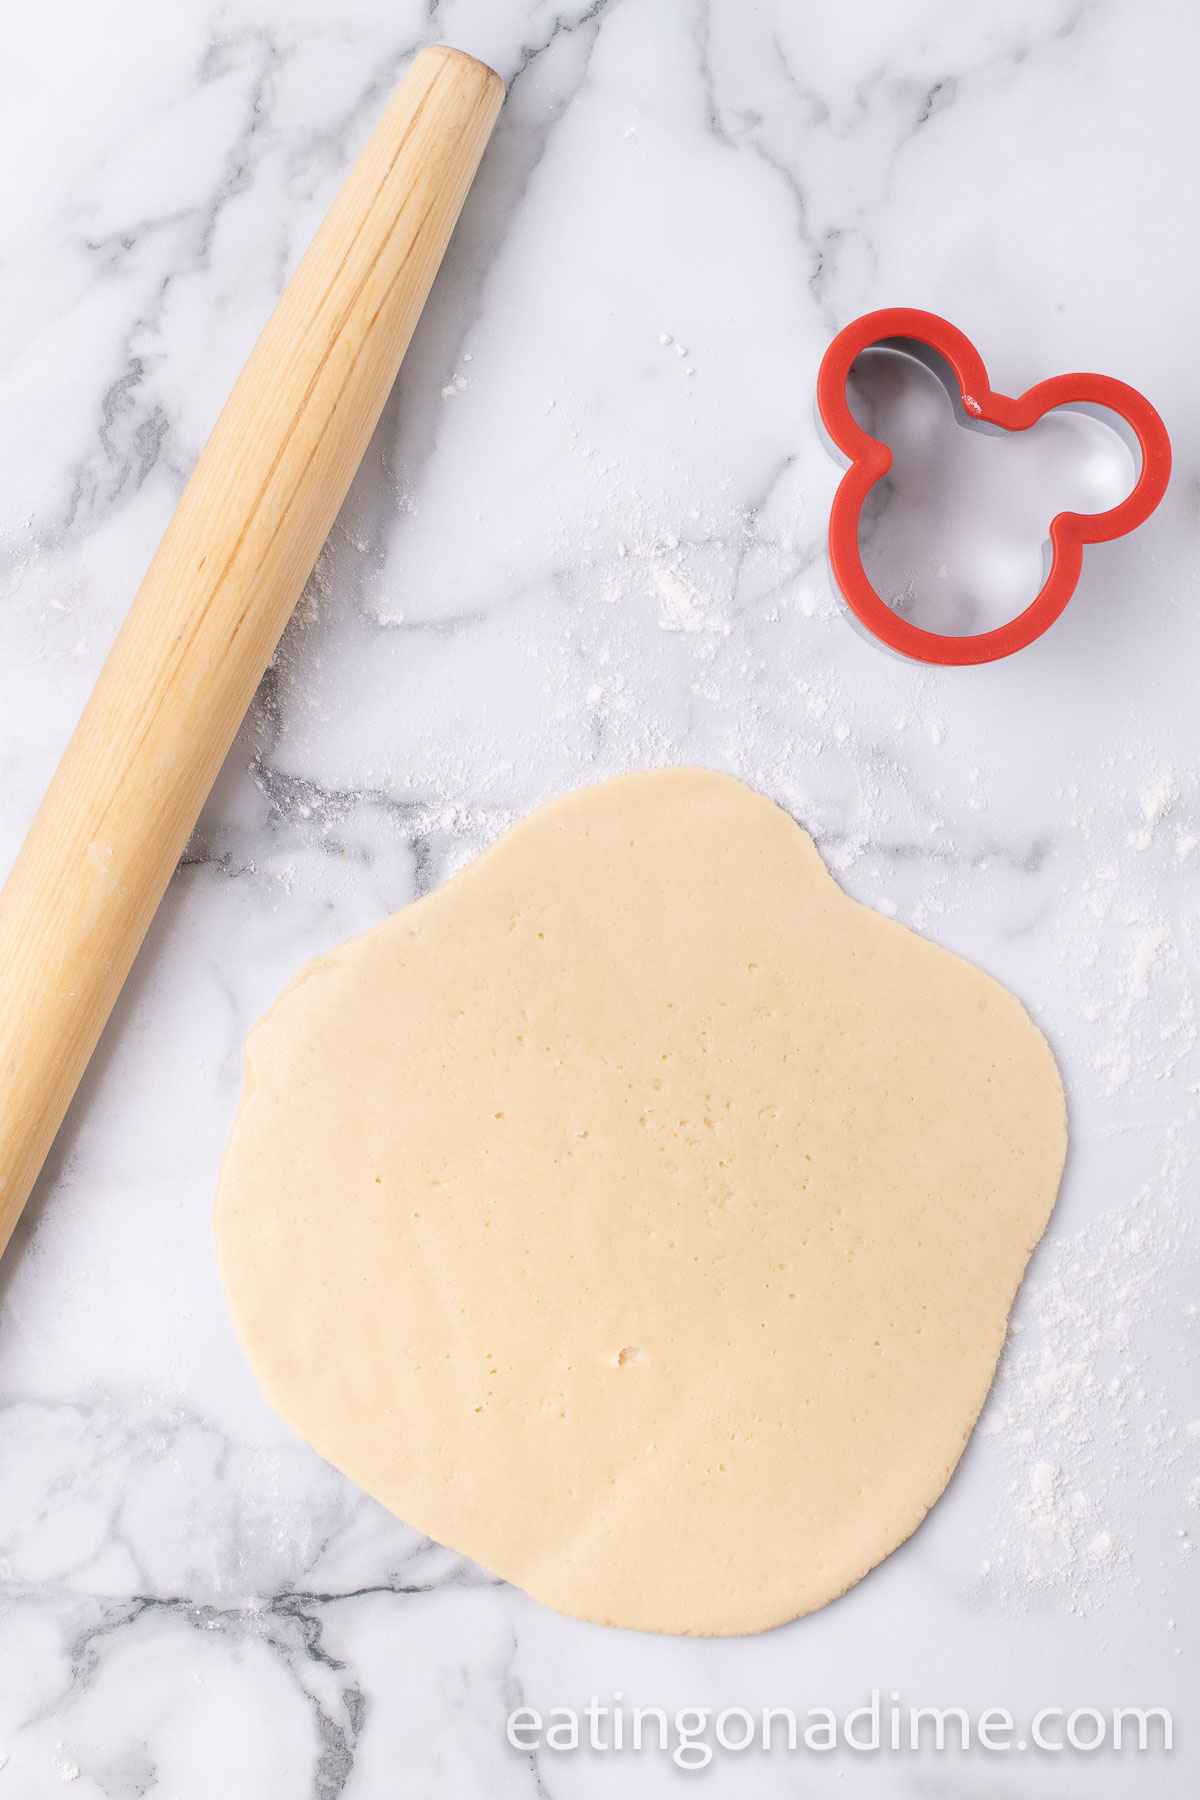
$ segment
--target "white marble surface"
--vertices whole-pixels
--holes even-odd
[[[271,303],[412,50],[438,38],[487,57],[513,85],[504,117],[396,393],[278,662],[228,763],[1,1273],[0,1408],[0,1796],[259,1800],[670,1794],[698,1779],[709,1794],[1174,1799],[1194,1789],[1197,1487],[1194,1240],[1200,831],[1196,775],[1198,406],[1190,336],[1199,266],[1191,220],[1200,24],[1173,1],[569,0],[105,0],[51,0],[6,16],[0,363],[0,862],[12,855],[191,463]],[[672,760],[728,768],[776,797],[810,828],[847,889],[976,959],[1021,994],[1052,1038],[1068,1083],[1074,1144],[1057,1214],[1023,1291],[995,1395],[946,1497],[908,1546],[826,1611],[763,1638],[715,1643],[639,1638],[563,1620],[406,1530],[295,1442],[262,1401],[235,1346],[213,1266],[209,1198],[237,1095],[242,1034],[298,964],[429,888],[533,803],[606,773]],[[822,535],[836,475],[811,421],[815,367],[835,328],[881,304],[929,306],[967,330],[1010,392],[1061,369],[1097,367],[1144,388],[1173,432],[1177,475],[1163,508],[1135,538],[1090,552],[1083,590],[1048,637],[1005,665],[933,673],[886,657],[853,632],[829,590]],[[1170,1705],[1177,1716],[1173,1756],[1051,1755],[723,1755],[699,1778],[652,1754],[519,1755],[504,1740],[507,1710],[611,1699],[642,1705],[855,1707],[875,1688],[934,1706]]]

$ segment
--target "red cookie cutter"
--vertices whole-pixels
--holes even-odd
[[[930,664],[969,665],[996,660],[1021,649],[1045,632],[1067,605],[1078,581],[1084,544],[1116,539],[1134,530],[1154,511],[1167,487],[1171,468],[1171,446],[1161,418],[1140,393],[1114,378],[1081,372],[1052,377],[1015,398],[992,392],[981,357],[966,336],[941,317],[918,309],[890,308],[863,315],[840,332],[826,351],[818,374],[817,403],[821,424],[849,467],[836,492],[830,516],[829,549],[834,578],[849,608],[872,635],[902,655]],[[1042,588],[1024,611],[998,628],[974,635],[956,637],[925,630],[903,619],[877,594],[864,569],[859,546],[860,515],[867,493],[892,467],[891,450],[860,428],[850,411],[845,390],[852,363],[861,352],[878,345],[919,354],[925,346],[949,369],[958,386],[962,407],[968,419],[1012,431],[1026,430],[1054,407],[1103,408],[1125,422],[1136,440],[1142,466],[1133,490],[1119,505],[1097,514],[1062,511],[1050,523],[1051,563]]]

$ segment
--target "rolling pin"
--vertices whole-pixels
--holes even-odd
[[[0,1252],[10,1236],[206,797],[348,490],[400,365],[504,97],[495,72],[462,52],[435,46],[418,54],[270,316],[191,475],[0,896]]]

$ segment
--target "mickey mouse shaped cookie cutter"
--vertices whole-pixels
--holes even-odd
[[[992,391],[981,356],[967,337],[943,318],[918,309],[888,308],[865,314],[839,332],[822,359],[817,386],[817,414],[834,450],[849,465],[832,502],[829,529],[829,556],[834,578],[847,605],[866,631],[900,655],[929,664],[974,665],[1005,658],[1040,637],[1064,610],[1078,583],[1084,546],[1125,536],[1148,519],[1165,493],[1171,470],[1171,446],[1161,417],[1139,392],[1115,378],[1089,373],[1063,374],[1041,382],[1015,398]],[[951,636],[921,628],[898,613],[877,592],[864,568],[860,543],[860,521],[867,494],[892,468],[892,451],[857,424],[847,401],[847,383],[855,358],[871,348],[898,350],[928,364],[951,390],[956,384],[962,422],[1014,432],[1026,430],[1055,408],[1102,415],[1106,423],[1120,425],[1140,466],[1133,489],[1119,505],[1098,513],[1059,512],[1050,523],[1048,565],[1041,589],[1021,613],[998,627],[969,636]]]

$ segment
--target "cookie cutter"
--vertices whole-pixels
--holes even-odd
[[[1007,657],[1042,635],[1064,610],[1078,583],[1084,545],[1123,537],[1149,518],[1164,494],[1171,472],[1171,449],[1166,429],[1157,412],[1139,392],[1115,378],[1089,373],[1064,374],[1045,380],[1015,398],[992,391],[981,355],[965,335],[939,315],[911,308],[886,308],[859,317],[834,337],[821,362],[816,391],[818,417],[833,453],[849,466],[834,496],[829,525],[829,557],[835,581],[849,609],[869,634],[904,657],[936,665],[975,665]],[[946,386],[962,424],[999,431],[1023,431],[1055,408],[1097,414],[1125,438],[1139,467],[1134,488],[1119,505],[1095,514],[1061,511],[1051,520],[1045,578],[1034,600],[1012,620],[982,633],[957,637],[926,630],[902,618],[878,593],[865,572],[859,545],[860,514],[868,492],[892,468],[892,451],[857,425],[847,402],[847,382],[854,359],[870,348],[892,349],[924,362]]]

